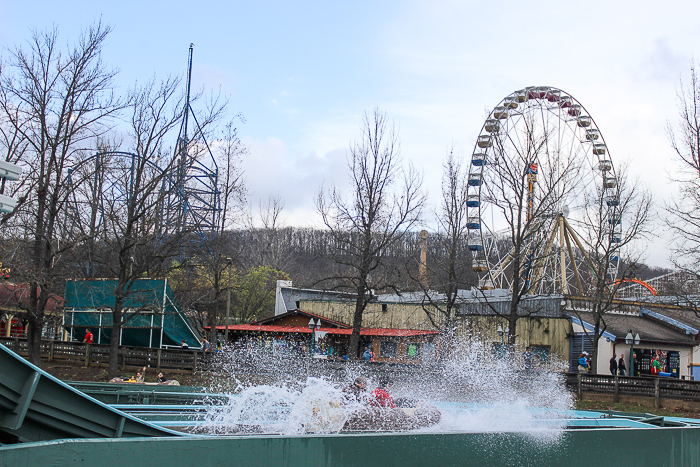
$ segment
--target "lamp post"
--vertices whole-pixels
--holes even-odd
[[[635,376],[635,370],[634,349],[634,345],[639,345],[640,341],[640,337],[638,333],[633,337],[631,328],[627,334],[625,338],[625,343],[630,345],[630,375]]]
[[[321,325],[321,321],[320,317],[316,322],[313,318],[311,318],[308,324],[309,330],[310,328],[312,332],[311,335],[311,350],[312,356],[315,352],[315,335],[316,331],[320,329]]]
[[[506,326],[505,331],[499,323],[499,325],[497,329],[497,334],[501,337],[500,358],[504,357],[506,353],[505,348],[505,335],[507,335],[510,329]]]
[[[230,257],[226,257],[227,263],[226,268],[228,268],[228,276],[227,299],[226,304],[225,337],[224,342],[228,347],[229,341],[228,343],[229,331],[229,325],[231,298],[231,270],[232,260]]]

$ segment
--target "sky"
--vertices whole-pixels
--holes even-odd
[[[243,162],[251,206],[276,194],[284,201],[283,221],[289,226],[320,226],[313,202],[322,184],[345,186],[347,149],[358,138],[363,113],[379,106],[400,130],[401,156],[424,172],[424,185],[434,206],[438,203],[443,159],[451,148],[468,161],[486,115],[505,95],[528,86],[550,85],[571,94],[587,109],[603,134],[613,163],[630,162],[630,171],[654,192],[657,208],[651,219],[660,229],[646,247],[646,263],[668,267],[668,239],[662,228],[663,203],[676,192],[668,177],[677,166],[665,129],[678,118],[676,93],[681,79],[687,79],[692,58],[700,56],[700,2],[679,1],[668,4],[648,1],[589,2],[455,1],[246,1],[167,2],[23,1],[0,0],[0,47],[12,48],[25,42],[33,31],[57,26],[65,43],[73,42],[81,30],[99,20],[113,27],[104,49],[104,61],[120,70],[117,83],[123,90],[152,78],[185,73],[189,43],[194,43],[193,87],[218,90],[230,97],[230,111],[245,116],[237,128],[250,153]]]

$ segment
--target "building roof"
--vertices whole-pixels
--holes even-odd
[[[694,336],[669,325],[665,323],[645,318],[646,317],[636,315],[612,313],[607,313],[603,316],[606,327],[605,331],[611,335],[611,340],[624,341],[626,335],[631,330],[633,335],[639,334],[641,342],[656,343],[664,343],[682,345],[695,346],[695,336]],[[579,312],[569,315],[574,319],[579,318],[584,322],[590,325],[594,324],[594,314],[590,312]]]
[[[265,325],[273,323],[281,319],[296,315],[302,315],[310,318],[311,319],[319,319],[327,323],[331,326],[335,326],[341,328],[351,328],[352,326],[345,323],[334,320],[329,319],[323,316],[312,313],[307,312],[299,309],[295,309],[282,314],[270,317],[257,321],[253,321],[253,324]]]
[[[695,329],[700,331],[700,317],[693,310],[686,309],[659,307],[650,307],[652,306],[646,308],[652,312],[657,313],[666,317],[670,318]],[[646,314],[643,308],[640,313]]]
[[[1,282],[0,287],[0,309],[4,312],[15,313],[28,310],[30,305],[30,285],[26,283]],[[58,295],[50,293],[44,310],[49,313],[53,313],[62,310],[64,303],[64,299]]]
[[[229,331],[250,331],[288,333],[296,333],[309,334],[313,331],[308,327],[296,326],[267,325],[252,324],[228,325]],[[439,334],[439,331],[413,330],[405,329],[365,328],[360,331],[361,336],[405,337]],[[322,327],[316,332],[323,332],[335,335],[348,335],[352,334],[352,329],[326,328]],[[224,331],[227,326],[216,326],[217,331]]]

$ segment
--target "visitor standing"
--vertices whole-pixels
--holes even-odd
[[[618,368],[620,376],[625,376],[626,371],[626,367],[624,358],[624,354],[621,354],[620,358],[618,362]]]
[[[362,355],[363,361],[369,362],[370,361],[372,357],[372,353],[368,346]]]
[[[651,371],[652,375],[658,375],[659,373],[663,368],[659,360],[658,356],[655,355],[652,361],[651,368],[652,366]]]
[[[588,364],[585,353],[581,353],[578,362],[578,369],[579,373],[587,373]]]
[[[204,338],[202,348],[204,352],[210,352],[210,348],[211,348],[210,344],[206,338]]]
[[[617,375],[618,369],[618,365],[615,352],[609,362],[610,364],[610,371],[612,375]]]
[[[533,364],[533,360],[532,347],[528,346],[525,351],[522,355],[524,367],[527,372],[531,372],[532,370]]]

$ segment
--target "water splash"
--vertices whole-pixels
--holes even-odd
[[[227,403],[211,404],[200,430],[211,433],[273,433],[282,434],[335,433],[340,432],[352,411],[361,410],[363,405],[343,398],[342,388],[351,384],[357,376],[367,377],[369,390],[377,386],[380,379],[389,378],[393,381],[392,396],[427,401],[437,406],[442,414],[440,423],[420,430],[426,432],[488,432],[519,431],[543,440],[556,440],[564,429],[573,403],[573,395],[565,389],[563,373],[566,363],[555,359],[544,365],[529,370],[524,368],[521,353],[511,352],[500,358],[495,357],[489,344],[475,339],[461,345],[452,357],[432,366],[377,364],[358,362],[336,362],[309,358],[298,353],[274,355],[262,352],[254,355],[233,350],[218,354],[214,369],[219,376],[208,390],[228,394]]]

